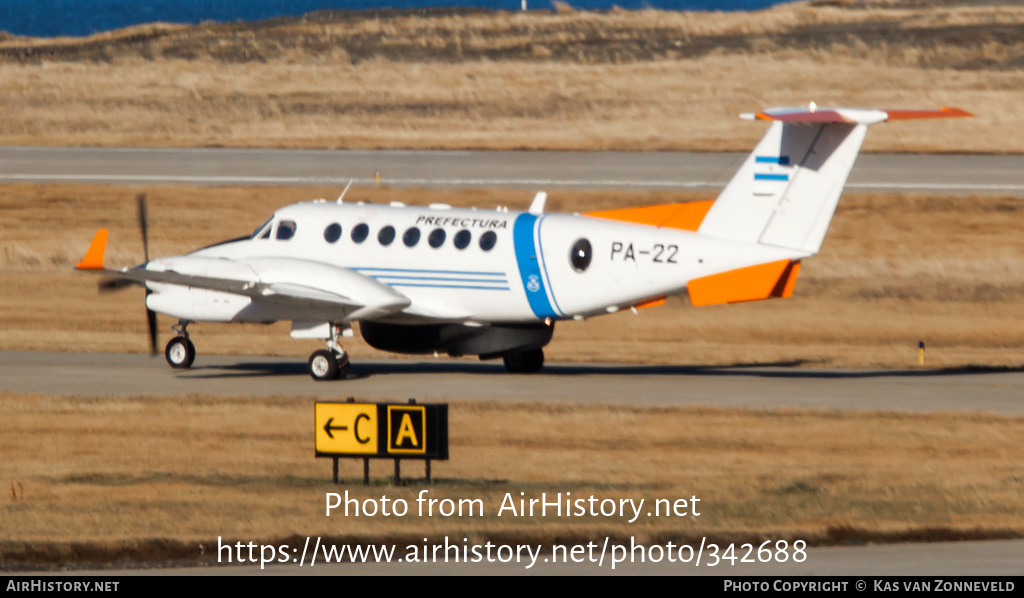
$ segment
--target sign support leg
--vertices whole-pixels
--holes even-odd
[[[363,458],[363,484],[367,486],[369,485],[369,471],[370,473],[369,464],[369,458]]]
[[[431,460],[426,458],[425,463],[426,479],[428,483],[432,483],[431,468]]]
[[[401,484],[400,475],[400,459],[394,459],[394,483],[397,487]]]
[[[333,457],[333,482],[338,485],[339,479],[339,457]]]

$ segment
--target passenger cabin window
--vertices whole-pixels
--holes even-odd
[[[296,229],[296,222],[288,220],[283,220],[278,223],[276,235],[276,240],[289,240],[295,235]]]
[[[457,249],[462,250],[466,248],[470,243],[473,236],[469,230],[464,229],[456,233],[453,239],[453,244]]]
[[[329,243],[334,243],[338,241],[342,233],[342,229],[340,225],[336,223],[333,223],[326,227],[323,234],[325,240]]]
[[[388,225],[380,230],[377,237],[379,242],[383,246],[387,246],[391,244],[394,240],[396,234],[395,230],[392,226]]]
[[[352,229],[351,236],[352,241],[358,244],[363,243],[368,236],[369,230],[368,224],[362,223],[357,225]]]
[[[484,251],[490,251],[494,247],[496,243],[497,237],[496,233],[492,231],[487,231],[480,237],[479,244],[480,248]]]
[[[443,229],[437,228],[430,233],[428,237],[428,242],[430,246],[436,249],[440,247],[444,242],[446,238],[446,233]]]
[[[417,244],[420,239],[421,233],[419,229],[415,227],[410,227],[412,228],[407,229],[403,235],[403,243],[408,247],[413,247]]]

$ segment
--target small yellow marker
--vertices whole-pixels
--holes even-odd
[[[919,342],[919,365],[924,365],[925,349],[925,344],[923,340]]]
[[[379,186],[380,182],[380,175],[379,171],[375,171],[375,177],[374,175],[375,182],[375,186]]]

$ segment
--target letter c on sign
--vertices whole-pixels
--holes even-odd
[[[364,413],[360,413],[355,419],[354,424],[354,435],[357,441],[361,444],[365,444],[369,442],[369,437],[365,438],[360,437],[359,428],[360,419],[370,420],[369,416]]]

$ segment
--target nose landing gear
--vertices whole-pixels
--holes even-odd
[[[196,350],[187,333],[187,327],[190,322],[186,320],[180,320],[178,324],[172,327],[178,335],[171,339],[168,343],[165,349],[165,357],[167,362],[172,368],[179,369],[187,369],[193,364],[196,354]]]

